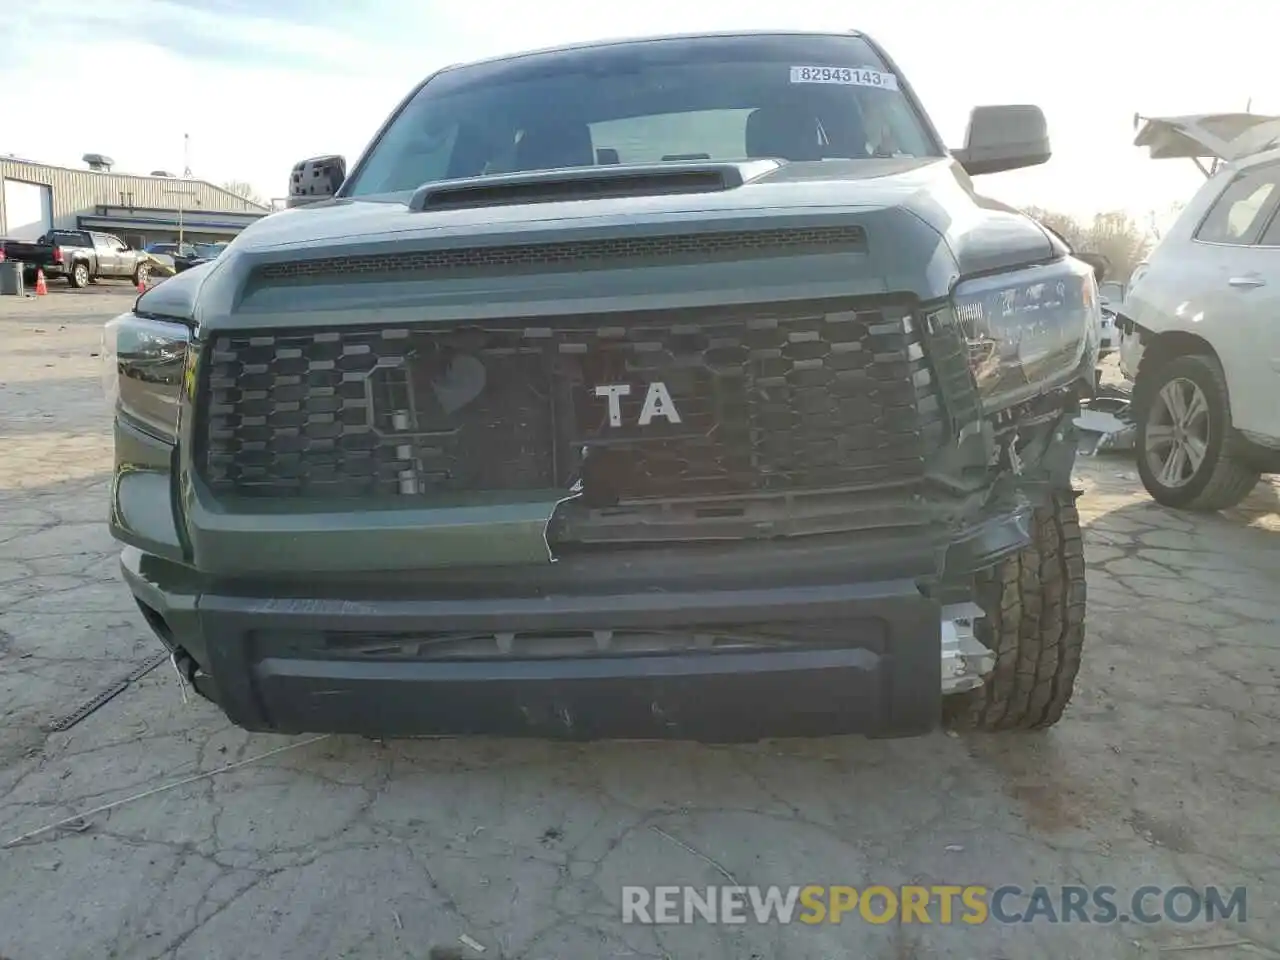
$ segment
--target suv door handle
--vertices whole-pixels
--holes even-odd
[[[1265,286],[1266,281],[1260,277],[1254,276],[1240,276],[1229,278],[1228,283],[1231,287],[1241,288],[1255,288]]]

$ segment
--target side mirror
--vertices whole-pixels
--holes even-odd
[[[331,155],[303,160],[294,166],[290,177],[288,207],[296,207],[330,199],[336,194],[346,177],[346,165],[343,156]]]
[[[1042,109],[1033,105],[997,105],[975,107],[971,112],[963,149],[951,151],[953,156],[971,176],[1005,171],[1043,164],[1051,157],[1051,150],[1046,121]]]
[[[1108,258],[1103,255],[1094,253],[1073,253],[1075,257],[1093,267],[1096,279],[1098,284],[1102,284],[1108,274],[1110,267],[1110,262]]]

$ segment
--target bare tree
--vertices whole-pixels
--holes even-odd
[[[1143,260],[1153,245],[1153,238],[1126,213],[1118,211],[1096,214],[1093,222],[1087,230],[1083,248],[1106,256],[1111,266],[1111,279],[1126,282],[1138,263]]]
[[[1043,223],[1058,233],[1077,251],[1100,254],[1109,261],[1108,279],[1126,282],[1135,267],[1144,258],[1158,238],[1150,228],[1145,229],[1124,211],[1111,211],[1095,214],[1091,222],[1085,223],[1067,214],[1029,206],[1024,212]]]
[[[222,188],[252,203],[261,206],[266,205],[260,196],[249,183],[242,181],[229,181],[222,184]]]
[[[1075,249],[1082,250],[1085,238],[1083,225],[1075,218],[1068,214],[1058,212],[1039,207],[1032,206],[1024,209],[1026,214],[1044,224],[1062,237]]]

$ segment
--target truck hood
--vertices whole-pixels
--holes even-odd
[[[682,296],[727,303],[746,292],[751,298],[901,293],[926,301],[945,297],[960,277],[1044,261],[1062,254],[1062,247],[1031,218],[976,193],[967,174],[950,158],[807,162],[758,162],[712,166],[738,172],[738,178],[722,189],[530,202],[503,202],[423,209],[423,191],[330,201],[275,213],[247,228],[213,264],[176,275],[140,298],[140,311],[221,326],[289,325],[304,313],[314,322],[318,310],[336,315],[358,310],[366,321],[375,306],[391,312],[382,316],[475,316],[479,306],[509,313],[516,303],[525,315],[564,309],[570,297],[588,310],[680,305]],[[710,233],[837,225],[860,228],[866,244],[859,254],[793,257],[761,286],[760,263],[658,267],[639,262],[626,268],[542,277],[531,274],[478,281],[391,279],[375,284],[350,278],[286,285],[254,284],[263,266],[301,261],[447,249],[584,241],[631,236]],[[512,178],[486,178],[479,186],[508,183]]]

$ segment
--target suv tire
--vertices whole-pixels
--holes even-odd
[[[944,720],[951,728],[987,731],[1049,728],[1058,722],[1072,696],[1083,648],[1086,593],[1083,541],[1074,494],[1070,490],[1055,493],[1050,504],[1034,512],[1031,544],[977,577],[976,600],[987,615],[975,622],[976,637],[996,654],[995,667],[981,687],[948,697],[944,703]]]
[[[69,282],[71,286],[78,289],[86,286],[92,278],[87,264],[80,262],[74,264],[68,277]]]
[[[1237,461],[1232,455],[1232,425],[1226,380],[1218,359],[1207,355],[1188,355],[1175,358],[1151,370],[1141,369],[1135,386],[1134,401],[1137,424],[1137,467],[1145,488],[1156,501],[1167,507],[1197,511],[1215,511],[1235,506],[1249,494],[1258,481],[1261,472]]]

